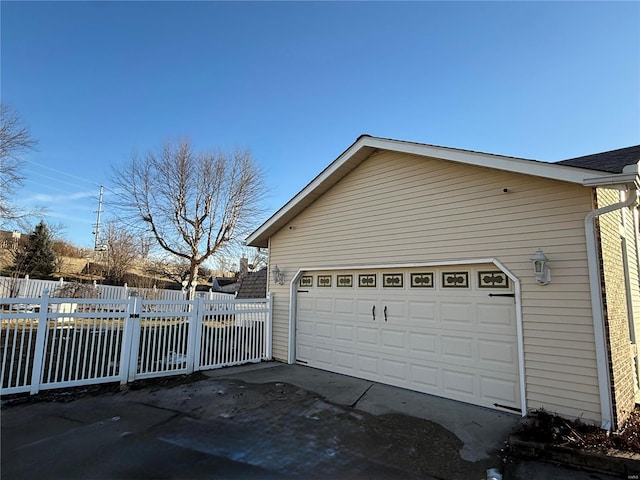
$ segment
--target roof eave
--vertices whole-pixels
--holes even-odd
[[[639,164],[632,164],[625,166],[622,174],[615,174],[586,178],[582,184],[588,187],[600,187],[623,190],[627,189],[631,186],[636,189],[640,189]]]
[[[296,195],[245,239],[248,246],[267,247],[269,237],[282,228],[294,217],[365,159],[377,150],[386,150],[455,162],[470,165],[518,173],[583,185],[588,180],[602,177],[602,172],[550,163],[436,146],[362,135],[333,162]]]

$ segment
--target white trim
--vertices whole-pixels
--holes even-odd
[[[493,263],[511,279],[514,284],[514,288],[516,307],[516,323],[517,333],[519,370],[521,403],[522,416],[526,416],[527,412],[525,375],[524,346],[523,321],[522,316],[521,286],[519,279],[502,264],[502,263],[495,259],[493,259]]]
[[[251,245],[251,242],[265,233],[271,226],[289,213],[298,204],[313,191],[326,181],[350,158],[354,156],[356,152],[363,146],[357,142],[352,145],[327,167],[298,193],[292,198],[271,217],[246,238],[245,244]]]
[[[599,393],[601,410],[601,428],[609,430],[613,427],[614,416],[611,395],[611,381],[609,373],[609,364],[606,345],[605,318],[604,318],[600,267],[598,259],[598,249],[596,237],[595,218],[599,216],[631,205],[637,201],[638,193],[634,183],[629,193],[628,198],[624,201],[597,209],[588,213],[584,221],[591,295],[591,301],[594,331]]]
[[[585,178],[583,181],[584,186],[594,187],[613,188],[624,190],[628,189],[630,184],[636,185],[632,188],[637,188],[638,177],[638,173],[630,173],[626,172],[621,174],[614,174],[603,176]]]
[[[582,184],[585,178],[597,177],[602,176],[602,172],[596,172],[591,170],[545,162],[471,151],[413,143],[404,141],[371,137],[364,137],[359,143],[364,146],[435,158],[471,165],[496,169],[574,183]]]
[[[395,264],[359,265],[341,266],[333,266],[302,268],[298,270],[291,280],[290,285],[289,320],[288,351],[288,364],[295,364],[296,344],[297,283],[303,272],[326,271],[334,271],[399,268],[432,267],[455,265],[471,265],[492,263],[513,281],[516,307],[516,320],[519,376],[521,403],[521,415],[526,417],[527,411],[524,360],[524,350],[522,316],[521,288],[519,279],[495,258],[442,261]]]

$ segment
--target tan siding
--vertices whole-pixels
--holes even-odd
[[[543,338],[537,337],[534,333],[528,336],[527,345],[534,346],[543,346],[556,348],[563,348],[567,349],[567,343],[570,341],[574,342],[581,347],[574,350],[583,350],[587,353],[586,358],[590,358],[592,352],[595,347],[593,341],[593,337],[583,334],[582,338],[577,334],[570,338],[561,338],[564,336],[554,335],[555,338],[548,338],[552,335],[547,335]],[[569,349],[572,351],[575,349]]]
[[[531,404],[531,408],[536,409],[543,408],[547,409],[550,403],[554,404],[553,412],[569,417],[578,418],[588,421],[599,415],[599,410],[594,410],[592,405],[596,405],[599,400],[595,395],[585,399],[581,394],[576,393],[573,398],[568,398],[564,396],[559,396],[564,392],[552,389],[543,389],[540,391],[534,387],[530,387],[528,394],[528,400]]]
[[[586,390],[597,391],[597,381],[583,218],[592,208],[591,190],[580,186],[438,160],[381,152],[364,162],[271,238],[271,262],[287,273],[287,282],[299,268],[413,263],[467,259],[497,258],[521,280],[525,357],[534,362],[526,369],[527,389],[537,393],[528,403],[528,408],[544,407],[550,411],[569,412],[574,416],[586,415],[585,420],[600,421],[598,395],[591,395],[572,411],[570,404]],[[545,287],[536,284],[529,258],[539,246],[550,259],[551,283]],[[273,312],[278,335],[274,340],[274,351],[284,359],[287,349],[288,309],[284,305]],[[549,369],[553,370],[557,388],[540,390]],[[288,287],[270,287],[283,302],[288,295]],[[580,370],[580,379],[575,379],[576,369]]]
[[[579,366],[571,366],[567,365],[565,371],[561,372],[557,372],[557,367],[553,364],[543,362],[537,362],[529,361],[527,369],[530,373],[530,382],[533,377],[541,379],[546,378],[561,380],[565,379],[565,372],[569,372],[577,383],[592,385],[591,378],[591,374],[592,370],[591,366],[577,365]]]
[[[586,335],[586,337],[579,337],[586,339],[593,340],[592,331],[591,333],[592,327],[579,324],[559,323],[551,321],[543,321],[538,322],[531,321],[527,325],[529,335],[533,337],[539,336],[544,337],[551,335],[556,338],[566,337],[567,341],[570,341],[578,336]],[[547,317],[542,317],[546,320],[549,318]]]
[[[565,388],[563,380],[560,378],[554,378],[557,376],[550,372],[537,372],[541,375],[544,375],[545,380],[543,384],[538,385],[539,376],[531,377],[529,381],[532,386],[534,385],[541,390],[550,389],[553,391],[564,390]],[[583,400],[588,396],[593,399],[598,397],[599,393],[598,388],[591,384],[588,377],[581,377],[574,375],[573,391],[581,394],[580,399]],[[587,382],[582,384],[581,380]]]

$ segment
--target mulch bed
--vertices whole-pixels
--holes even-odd
[[[615,432],[610,432],[603,430],[596,426],[583,423],[579,420],[570,421],[543,410],[532,412],[530,421],[526,423],[518,434],[520,438],[527,441],[560,446],[603,453],[609,453],[613,451],[619,451],[640,454],[640,409],[636,409],[631,414],[628,420]]]

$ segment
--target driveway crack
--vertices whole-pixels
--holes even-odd
[[[367,388],[355,401],[355,402],[350,405],[350,408],[356,408],[356,406],[360,400],[364,397],[373,386],[375,384],[371,383]]]

